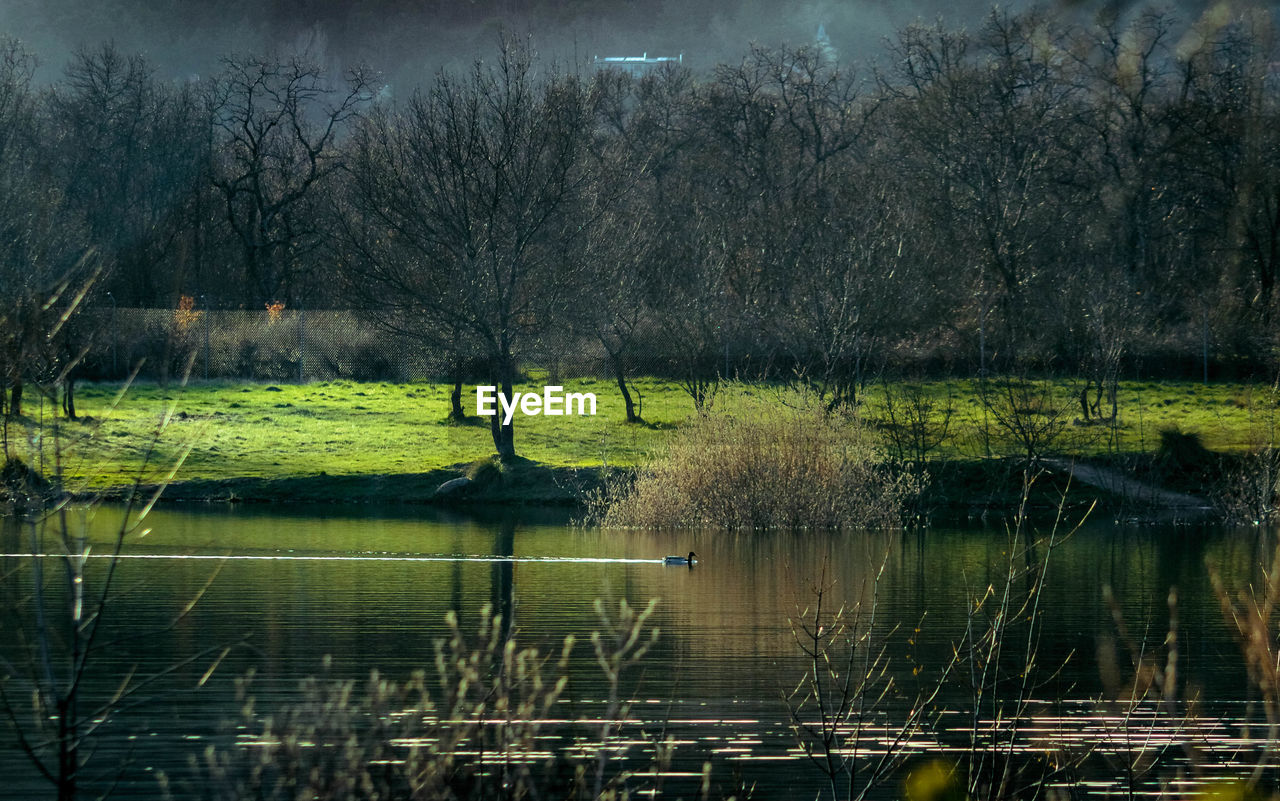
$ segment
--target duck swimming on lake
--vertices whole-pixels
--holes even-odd
[[[692,566],[696,560],[696,554],[691,551],[687,557],[674,555],[665,557],[663,561],[664,565],[685,565]]]

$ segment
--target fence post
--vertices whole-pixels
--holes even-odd
[[[302,302],[299,300],[298,309],[298,347],[299,351],[298,368],[298,384],[305,383],[305,310]]]
[[[1209,307],[1207,303],[1202,303],[1202,345],[1203,367],[1203,383],[1206,387],[1209,382],[1209,355],[1210,347],[1209,324]]]
[[[203,356],[204,378],[207,382],[209,378],[210,360],[210,310],[204,295],[202,293],[201,298],[201,306],[204,311],[203,316],[204,320],[203,333]]]
[[[117,379],[118,375],[117,349],[118,339],[117,308],[117,302],[112,293],[108,290],[107,295],[112,304],[111,315],[112,345],[112,377]]]

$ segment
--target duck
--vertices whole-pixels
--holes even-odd
[[[665,557],[663,561],[664,565],[685,565],[692,566],[696,560],[696,554],[691,551],[687,557],[673,555]]]

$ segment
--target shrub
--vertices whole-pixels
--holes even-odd
[[[1222,456],[1207,449],[1198,433],[1181,431],[1176,426],[1160,430],[1160,443],[1153,461],[1153,467],[1156,478],[1167,487],[1179,491],[1197,493],[1213,490],[1219,495],[1250,491],[1246,485],[1252,482],[1252,477],[1238,487],[1232,486],[1238,483],[1236,473]]]
[[[1233,467],[1223,470],[1221,479],[1215,493],[1215,499],[1225,521],[1236,524],[1264,524],[1274,522],[1280,517],[1280,449],[1266,447],[1243,455],[1233,463]]]
[[[517,645],[510,625],[485,606],[475,636],[464,635],[455,612],[447,613],[448,637],[436,641],[434,677],[419,669],[405,681],[389,680],[374,671],[367,682],[325,677],[304,679],[297,694],[263,712],[252,693],[252,674],[235,683],[242,717],[228,723],[228,735],[190,759],[189,780],[160,777],[162,797],[207,801],[373,801],[380,799],[431,801],[556,798],[568,801],[662,794],[659,776],[669,770],[673,741],[648,737],[647,747],[629,755],[616,744],[640,739],[621,680],[639,663],[657,638],[657,630],[648,623],[656,604],[638,610],[621,601],[613,610],[598,600],[595,606],[601,628],[590,639],[606,686],[604,719],[556,723],[568,685],[568,665],[575,638],[568,636],[556,655]]]
[[[1028,469],[1041,458],[1063,448],[1063,439],[1068,430],[1069,405],[1051,381],[1039,381],[1010,377],[1002,377],[977,383],[978,402],[990,418],[994,431],[984,428],[982,435],[989,443],[993,434],[997,444],[1007,452],[1019,454]]]
[[[0,468],[0,502],[26,503],[45,494],[50,488],[50,483],[35,470],[27,465],[18,457],[10,457]]]
[[[470,464],[465,471],[465,476],[471,480],[476,486],[485,487],[500,483],[502,479],[502,467],[496,456],[478,460]]]
[[[899,473],[881,459],[869,436],[855,416],[826,413],[819,405],[804,403],[794,407],[753,402],[731,414],[697,417],[670,437],[664,453],[645,467],[633,482],[616,485],[595,504],[594,519],[608,527],[830,528],[891,526],[900,524],[904,503],[919,491],[921,481]]]
[[[1198,432],[1184,432],[1176,427],[1167,427],[1159,431],[1160,444],[1156,455],[1157,461],[1163,465],[1167,471],[1179,473],[1199,472],[1214,466],[1214,455],[1204,445]]]

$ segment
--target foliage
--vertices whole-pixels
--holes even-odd
[[[185,295],[180,297],[178,306],[174,314],[174,325],[179,336],[185,336],[193,326],[199,322],[204,313],[195,309],[195,300],[193,296]]]
[[[920,489],[919,483],[885,466],[871,439],[855,416],[830,413],[801,398],[802,406],[768,409],[765,401],[757,400],[733,411],[697,417],[668,439],[663,453],[645,466],[632,484],[618,489],[598,518],[604,526],[751,528],[831,528],[853,526],[892,526],[900,524],[903,504]]]

